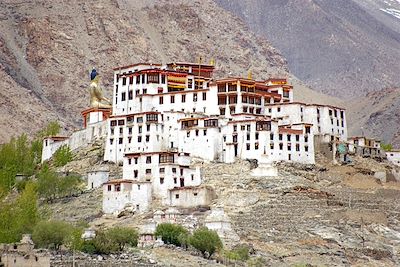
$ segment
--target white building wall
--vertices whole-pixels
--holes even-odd
[[[103,183],[107,182],[109,179],[109,171],[103,170],[96,170],[98,171],[93,171],[87,172],[87,188],[88,190],[101,187]]]
[[[400,166],[400,151],[388,151],[390,152],[386,152],[387,159],[394,164]]]

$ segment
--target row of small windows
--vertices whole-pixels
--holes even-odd
[[[299,152],[301,147],[300,144],[296,144],[295,146],[295,150]],[[246,143],[246,150],[251,150],[251,145],[250,143]],[[279,150],[283,150],[284,149],[284,145],[285,144],[281,143],[279,145]],[[259,143],[255,143],[254,145],[254,149],[257,150],[259,149]],[[287,150],[290,151],[292,150],[292,145],[290,144],[287,145]],[[309,151],[309,146],[307,145],[304,146],[304,151],[307,152]],[[270,145],[270,149],[273,150],[274,150],[274,145],[272,142]]]
[[[161,81],[161,84],[165,84],[166,82],[166,76],[165,74],[161,74],[161,79],[160,78],[160,74],[158,73],[148,73],[147,75],[145,74],[138,75],[134,76],[124,77],[122,77],[122,85],[126,85],[128,81],[130,85],[134,83],[134,77],[135,77],[136,83],[137,84],[143,84],[156,83],[160,83],[160,79]],[[119,75],[117,75],[117,83],[119,80]]]
[[[194,93],[193,96],[193,102],[197,102],[198,98],[198,94],[196,93]],[[164,98],[165,97],[161,96],[159,98],[159,103],[160,105],[164,104]],[[207,100],[207,96],[206,92],[203,92],[202,95],[202,100],[205,101]],[[184,103],[186,102],[186,95],[184,94],[182,95],[181,96],[181,102]],[[175,103],[175,95],[171,95],[170,98],[170,103]]]

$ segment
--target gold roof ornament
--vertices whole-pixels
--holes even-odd
[[[215,66],[215,59],[213,58],[211,58],[210,63],[211,66]]]
[[[248,70],[248,73],[247,78],[250,80],[252,80],[252,71],[250,70]]]

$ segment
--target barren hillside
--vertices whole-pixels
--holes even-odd
[[[287,58],[289,68],[292,73],[319,91],[336,96],[347,97],[362,96],[366,93],[388,87],[398,86],[400,82],[400,28],[400,3],[395,0],[384,1],[380,0],[310,0],[215,0],[223,7],[244,19],[252,30],[268,39]]]
[[[111,90],[112,67],[145,61],[157,62],[162,61],[196,61],[200,55],[208,62],[212,57],[216,60],[218,75],[247,75],[247,71],[251,68],[255,77],[264,78],[274,73],[281,76],[287,74],[286,61],[267,41],[252,34],[245,24],[210,0],[204,1],[156,1],[142,1],[104,0],[93,2],[78,0],[66,2],[45,0],[37,1],[4,0],[0,2],[0,64],[1,85],[0,96],[3,100],[0,117],[2,122],[0,141],[5,141],[12,135],[28,131],[32,132],[42,127],[45,122],[56,118],[61,119],[67,129],[80,126],[79,112],[88,105],[86,89],[88,85],[88,73],[92,67],[96,67],[103,76],[104,85],[109,95]]]

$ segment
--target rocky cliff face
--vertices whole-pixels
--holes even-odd
[[[368,92],[375,91],[388,87],[398,86],[400,82],[400,33],[400,5],[399,1],[365,0],[339,0],[335,1],[323,0],[215,0],[222,6],[243,18],[252,30],[271,41],[274,46],[281,51],[288,61],[289,69],[298,77],[319,91],[329,94],[346,98],[364,95]]]
[[[34,132],[50,120],[56,119],[61,121],[67,130],[79,126],[81,121],[79,112],[88,105],[88,94],[86,90],[89,82],[88,75],[92,67],[96,67],[103,76],[103,83],[109,95],[111,91],[112,67],[145,61],[155,62],[180,61],[196,61],[200,55],[206,60],[215,59],[219,71],[216,75],[247,75],[247,70],[252,69],[254,77],[265,78],[274,73],[287,74],[286,61],[267,41],[251,33],[245,24],[210,0],[204,1],[140,1],[110,0],[90,1],[76,0],[65,3],[46,0],[30,1],[5,0],[0,3],[0,96],[2,103],[0,108],[2,125],[0,132],[0,141],[6,141],[12,136],[24,132]]]

